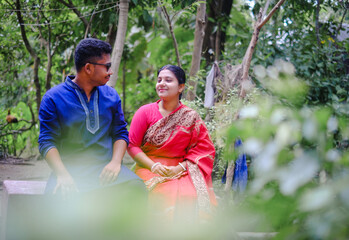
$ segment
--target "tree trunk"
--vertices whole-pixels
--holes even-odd
[[[36,95],[37,111],[39,112],[41,100],[41,86],[40,86],[38,70],[39,70],[40,59],[34,50],[31,46],[27,37],[23,19],[21,14],[21,10],[20,1],[16,0],[16,12],[20,27],[21,33],[22,38],[26,48],[34,60],[34,74],[33,72],[34,78],[34,84],[36,88]]]
[[[196,23],[194,37],[194,46],[191,64],[191,67],[189,75],[189,82],[188,84],[189,88],[187,96],[186,95],[187,100],[192,101],[195,99],[196,95],[196,91],[197,83],[195,79],[194,78],[198,71],[199,71],[200,67],[201,58],[203,41],[205,33],[204,28],[205,30],[205,23],[206,5],[206,1],[202,2],[201,2],[199,7],[198,7],[196,19]]]
[[[122,56],[124,45],[126,34],[128,17],[129,1],[127,0],[120,0],[119,7],[119,17],[117,34],[112,54],[112,66],[111,68],[114,73],[111,77],[108,83],[108,85],[114,88],[116,84],[118,76],[118,72]]]
[[[106,41],[107,42],[114,48],[115,41],[116,37],[117,31],[116,25],[112,24],[109,24],[109,29],[107,34]]]
[[[316,35],[318,47],[321,45],[320,40],[320,25],[319,21],[320,5],[321,4],[320,0],[317,0],[317,7],[315,13],[315,17],[316,31]]]
[[[261,12],[260,12],[257,20],[254,27],[254,30],[250,43],[243,59],[241,67],[242,75],[241,79],[237,79],[234,81],[240,83],[241,86],[240,95],[241,98],[244,98],[248,89],[249,89],[252,84],[250,81],[249,76],[249,71],[252,58],[258,39],[261,28],[268,22],[271,17],[280,7],[285,1],[286,0],[280,0],[273,8],[265,18],[261,10]],[[266,4],[264,9],[264,13],[266,13],[270,0],[268,0]]]
[[[232,188],[232,184],[234,176],[235,164],[234,160],[233,160],[229,163],[226,173],[226,183],[224,189],[225,192],[230,192],[231,188]]]
[[[36,98],[37,108],[37,112],[39,112],[41,101],[41,86],[40,84],[38,70],[39,70],[40,58],[36,56],[34,60],[34,84],[36,88]]]
[[[123,100],[123,107],[122,109],[125,115],[126,101],[126,59],[123,64],[123,68],[122,70],[123,74],[122,83],[124,84],[122,84]]]
[[[51,87],[52,75],[50,71],[51,71],[52,65],[52,56],[50,52],[51,52],[50,46],[47,46],[47,53],[48,61],[46,67],[46,82],[45,87],[46,91],[50,89]]]
[[[221,17],[222,16],[218,15],[218,21],[216,34],[215,41],[215,61],[217,61],[218,62],[220,57],[221,51],[220,52],[221,40],[221,32],[222,24]],[[222,11],[222,5],[223,5],[222,1],[219,1],[218,6],[218,13],[221,13]]]
[[[45,87],[46,91],[50,89],[51,87],[52,73],[51,75],[52,61],[53,54],[51,54],[51,30],[49,25],[49,36],[47,41],[45,40],[44,39],[46,50],[47,59],[46,72],[46,82]],[[41,36],[43,35],[41,34],[40,34]]]
[[[214,50],[212,42],[213,42],[214,34],[213,36],[213,31],[215,27],[215,23],[210,19],[215,19],[215,13],[213,3],[215,2],[212,0],[208,0],[206,6],[207,12],[206,21],[205,34],[203,42],[203,56],[205,57],[206,61],[206,66],[210,65],[214,60],[214,55],[212,54]]]
[[[226,39],[226,30],[229,25],[230,18],[229,16],[232,8],[233,0],[207,0],[207,21],[205,30],[205,34],[203,46],[203,55],[206,60],[206,65],[211,65],[215,60],[219,60],[221,54],[224,50],[224,47]],[[217,27],[217,32],[212,31]],[[208,19],[213,19],[212,21],[208,20]]]

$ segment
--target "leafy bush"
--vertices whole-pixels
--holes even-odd
[[[256,89],[247,96],[243,101],[239,99],[236,92],[232,91],[227,101],[223,103],[218,103],[209,113],[212,117],[206,123],[211,132],[219,154],[215,164],[220,166],[220,170],[215,174],[215,190],[218,196],[220,203],[218,210],[217,224],[225,231],[233,226],[234,231],[254,231],[277,232],[275,239],[347,239],[349,235],[349,189],[348,185],[349,177],[349,155],[348,148],[349,136],[348,113],[349,102],[338,104],[322,106],[307,106],[308,87],[306,83],[294,75],[294,67],[289,63],[279,60],[266,68],[262,66],[256,66],[254,72],[255,77],[259,80],[263,91]],[[236,153],[232,147],[236,138],[240,138],[244,141],[243,150],[251,159],[251,164],[249,168],[249,180],[247,189],[241,197],[237,198],[238,193],[226,194],[220,181],[226,161],[236,160]],[[187,105],[198,109],[204,118],[208,115],[199,100]],[[237,120],[233,120],[235,112],[239,112]]]
[[[7,109],[0,109],[0,127],[1,131],[0,142],[0,151],[8,155],[20,155],[28,145],[28,155],[34,155],[38,153],[37,148],[37,141],[39,132],[38,130],[38,126],[36,125],[30,129],[25,131],[21,130],[26,129],[31,125],[32,118],[30,110],[28,106],[23,102],[19,102],[16,107],[11,109],[11,115],[15,116],[19,121],[18,123],[14,123],[8,124],[5,120],[7,113]]]

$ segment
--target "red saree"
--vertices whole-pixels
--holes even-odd
[[[149,191],[150,203],[157,200],[156,204],[158,208],[173,214],[181,203],[187,206],[193,207],[200,212],[210,213],[212,209],[212,205],[216,205],[216,201],[212,186],[212,180],[211,176],[215,152],[214,146],[211,140],[207,129],[200,117],[195,111],[182,104],[168,116],[164,117],[160,114],[157,102],[142,107],[136,112],[131,124],[129,136],[130,142],[128,151],[132,158],[141,151],[154,161],[167,166],[177,166],[180,161],[188,160],[186,167],[187,171],[183,172],[172,178],[164,177],[153,173],[149,170],[140,166],[137,164],[135,172],[139,177],[143,179]]]

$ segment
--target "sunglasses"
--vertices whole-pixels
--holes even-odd
[[[109,71],[110,67],[111,67],[111,63],[102,64],[102,63],[88,62],[89,63],[95,65],[100,65],[105,66],[107,71]]]

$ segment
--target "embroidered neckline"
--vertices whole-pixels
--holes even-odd
[[[86,128],[90,133],[95,134],[99,129],[99,114],[98,101],[99,95],[98,88],[95,88],[91,95],[94,94],[93,105],[94,112],[93,116],[90,116],[90,112],[88,108],[87,104],[83,96],[83,89],[80,88],[77,84],[72,81],[72,77],[76,78],[74,77],[76,76],[68,76],[66,82],[69,86],[73,88],[77,94],[82,107],[83,107],[84,111],[86,115]],[[91,121],[91,117],[96,120],[94,125],[92,125]]]

